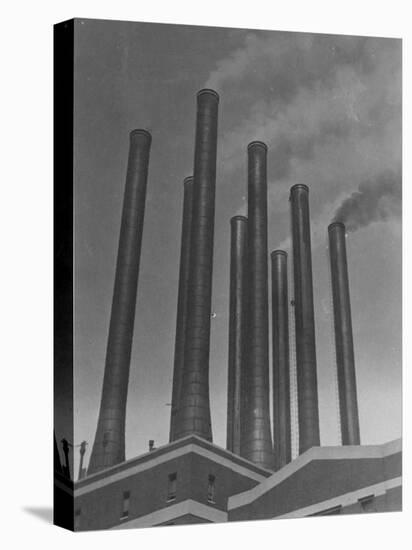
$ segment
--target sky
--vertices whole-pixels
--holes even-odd
[[[346,222],[361,439],[364,444],[380,443],[401,437],[401,40],[111,21],[77,20],[75,30],[75,198],[75,356],[74,377],[75,444],[88,441],[87,464],[94,438],[102,385],[128,150],[128,133],[135,128],[146,128],[153,134],[149,173],[127,409],[126,458],[130,458],[147,451],[149,438],[158,446],[168,442],[170,415],[184,178],[193,172],[196,91],[209,86],[220,94],[218,142],[212,311],[217,314],[211,321],[210,386],[213,442],[226,446],[226,400],[227,380],[230,216],[246,213],[247,143],[258,138],[268,144],[269,251],[280,247],[290,251],[289,187],[302,182],[310,188],[310,199],[321,445],[340,444],[332,308],[326,226],[335,218]],[[292,394],[293,444],[296,453],[296,406]],[[291,349],[294,358],[293,330],[291,326]]]

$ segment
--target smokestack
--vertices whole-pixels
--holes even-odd
[[[289,322],[288,311],[289,307],[287,273],[287,253],[281,249],[271,252],[272,278],[272,325],[273,347],[273,410],[274,422],[273,436],[276,471],[291,461],[291,426],[290,403],[290,374],[289,351]]]
[[[184,369],[181,390],[180,407],[176,416],[176,427],[173,438],[178,439],[190,434],[194,434],[211,441],[212,437],[209,396],[209,356],[211,309],[215,195],[217,136],[218,108],[219,96],[214,90],[204,89],[197,94],[197,113],[194,170],[194,189],[188,294],[187,319],[184,358]]]
[[[230,265],[230,294],[229,317],[229,349],[228,372],[228,397],[227,420],[227,449],[236,454],[240,455],[241,406],[241,401],[242,392],[241,387],[246,363],[245,359],[247,331],[246,327],[247,315],[248,286],[247,281],[247,218],[243,216],[236,216],[231,218],[231,242]]]
[[[190,263],[190,244],[193,203],[193,177],[191,176],[184,179],[184,192],[181,246],[179,283],[176,327],[174,367],[171,411],[170,442],[174,441],[174,437],[176,420],[176,414],[180,407],[181,391],[182,380],[184,368],[184,356],[185,338],[187,321],[188,286]]]
[[[312,271],[308,186],[301,184],[296,184],[291,189],[292,232],[293,244],[295,320],[298,398],[299,436],[299,450],[300,454],[312,447],[320,445],[316,358]]]
[[[265,144],[257,140],[248,145],[248,262],[249,266],[248,281],[249,288],[248,323],[248,358],[245,391],[245,413],[242,424],[241,456],[265,468],[273,468],[273,453],[271,437],[269,401],[269,368],[268,345],[268,264],[267,233],[267,148]]]
[[[120,235],[115,279],[102,394],[97,429],[87,474],[91,474],[119,463],[125,461],[125,416],[136,301],[141,246],[143,227],[151,135],[145,130],[135,130],[130,133],[130,145]]]
[[[345,224],[336,222],[329,225],[328,229],[334,314],[336,356],[338,380],[342,445],[360,445],[360,438],[354,354],[350,299],[346,249],[345,234]]]

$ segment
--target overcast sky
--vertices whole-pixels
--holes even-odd
[[[401,44],[400,40],[103,21],[77,20],[75,34],[75,443],[88,440],[87,462],[94,438],[101,392],[128,150],[128,133],[135,128],[147,128],[153,137],[151,153],[127,411],[126,455],[128,459],[147,450],[149,438],[159,446],[168,442],[177,296],[183,181],[193,170],[196,92],[207,85],[220,93],[213,286],[210,373],[212,427],[215,444],[226,446],[227,341],[229,272],[229,221],[231,216],[246,212],[246,146],[256,138],[268,144],[269,214],[269,250],[290,246],[289,188],[296,183],[304,183],[310,187],[321,441],[325,446],[339,443],[338,412],[330,282],[327,249],[327,226],[337,213],[344,217],[350,229],[347,240],[362,443],[380,443],[401,436]]]

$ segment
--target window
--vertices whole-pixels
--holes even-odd
[[[177,477],[177,473],[173,473],[168,476],[168,486],[167,501],[172,501],[176,499],[176,495]]]
[[[127,491],[123,492],[123,502],[121,519],[127,519],[129,516],[130,493],[130,492],[131,491]]]
[[[374,499],[375,499],[374,495],[370,495],[357,499],[359,503],[363,512],[376,512],[376,508],[374,504]]]
[[[208,502],[213,503],[215,502],[215,476],[213,475],[209,475],[208,480],[208,485],[207,498]]]
[[[78,508],[75,510],[74,521],[74,530],[79,530],[80,528],[81,510],[82,509]]]

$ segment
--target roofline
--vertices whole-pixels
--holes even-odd
[[[373,458],[381,458],[402,452],[402,439],[400,438],[380,445],[336,446],[312,447],[288,464],[258,485],[250,490],[232,496],[228,498],[228,510],[232,510],[243,506],[249,504],[264,494],[278,485],[313,460],[329,460],[350,459]]]
[[[91,475],[75,483],[74,490],[75,497],[131,476],[178,457],[193,452],[216,462],[260,483],[273,474],[273,472],[262,468],[232,453],[197,436],[190,435],[129,460]]]
[[[114,471],[126,469],[130,466],[154,457],[170,450],[175,447],[179,447],[192,440],[203,446],[209,446],[219,453],[228,455],[234,460],[243,464],[251,469],[268,477],[273,474],[273,471],[262,467],[236,454],[194,434],[190,434],[172,442],[158,447],[152,451],[147,452],[105,469],[89,475],[81,480],[79,480],[74,483],[74,487],[77,488],[109,474]]]

